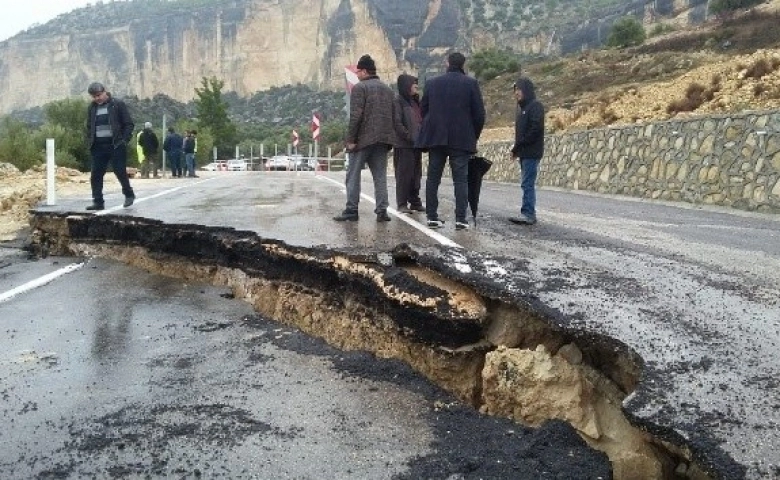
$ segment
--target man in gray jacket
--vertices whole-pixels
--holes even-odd
[[[393,91],[377,77],[375,62],[369,55],[362,55],[357,64],[357,75],[360,82],[353,87],[350,96],[350,117],[345,141],[350,157],[346,178],[347,201],[345,210],[333,219],[337,221],[358,221],[358,206],[361,190],[361,171],[364,165],[368,165],[373,178],[376,201],[375,211],[378,222],[390,221],[387,211],[388,204],[387,175],[387,160],[388,154],[395,140],[395,134],[393,121],[395,104]]]

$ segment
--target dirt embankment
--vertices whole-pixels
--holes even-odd
[[[6,163],[0,163],[0,241],[5,241],[15,238],[19,231],[28,226],[29,210],[46,200],[46,175],[45,166],[41,165],[22,173],[13,165]],[[89,174],[80,172],[74,169],[58,167],[55,177],[57,195],[89,195],[90,189]]]

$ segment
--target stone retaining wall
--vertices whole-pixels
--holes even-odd
[[[780,213],[780,110],[673,120],[637,126],[612,127],[548,136],[546,140],[546,152],[540,168],[539,185],[656,199],[725,206],[754,211]],[[495,163],[485,179],[518,183],[519,168],[508,158],[512,141],[480,145],[480,153]]]

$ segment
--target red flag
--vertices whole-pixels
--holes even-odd
[[[292,134],[292,143],[294,147],[297,147],[299,143],[299,135],[297,131],[293,129]]]
[[[318,141],[320,136],[320,120],[316,113],[314,113],[312,119],[312,127],[311,125],[312,133],[312,137],[314,141]]]

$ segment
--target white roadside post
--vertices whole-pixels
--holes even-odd
[[[51,206],[56,205],[55,175],[56,168],[55,159],[55,140],[49,137],[46,141],[47,174],[47,196],[46,205]]]

